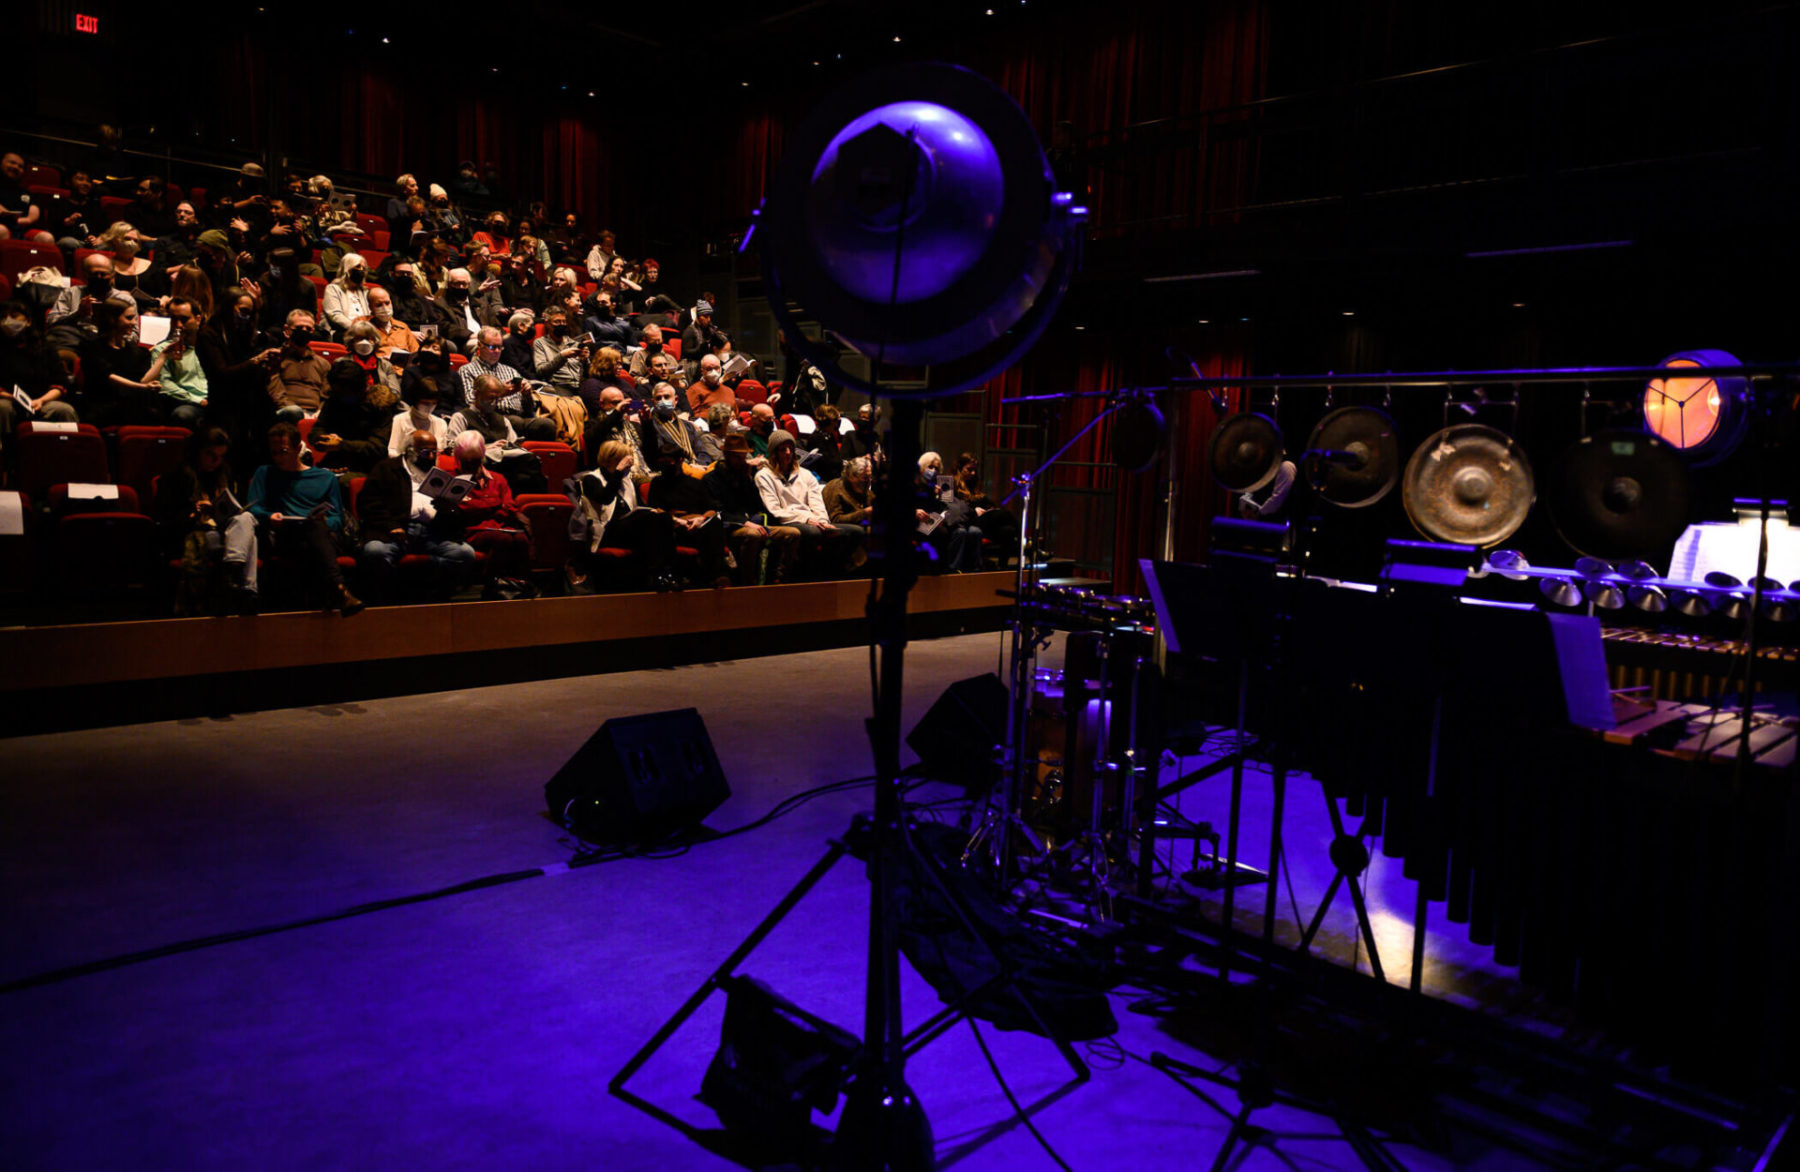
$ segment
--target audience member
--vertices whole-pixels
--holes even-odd
[[[280,357],[280,348],[267,346],[257,329],[254,298],[241,289],[231,290],[226,308],[203,323],[196,341],[196,349],[208,386],[208,421],[234,436],[246,435],[251,425],[265,431],[270,415],[265,394],[269,375]]]
[[[18,153],[9,151],[0,156],[0,239],[32,240],[53,245],[57,240],[46,228],[43,208],[24,182],[26,167],[24,158]]]
[[[598,282],[610,272],[616,258],[614,233],[604,228],[598,235],[596,242],[588,253],[585,262],[587,271],[591,280]]]
[[[465,398],[474,401],[473,389],[478,379],[492,375],[505,389],[494,405],[507,418],[520,440],[547,441],[556,439],[556,422],[538,416],[533,395],[519,372],[501,360],[502,334],[498,328],[486,327],[479,331],[473,357],[459,372]]]
[[[293,561],[310,584],[315,601],[348,617],[363,609],[364,604],[347,589],[337,561],[345,517],[338,477],[324,468],[302,466],[300,433],[293,423],[281,420],[270,428],[266,438],[271,463],[258,468],[247,491],[246,508],[260,523],[264,544],[285,559]]]
[[[990,498],[981,485],[979,461],[973,453],[963,452],[958,456],[954,481],[955,496],[969,507],[986,541],[994,544],[1007,556],[1016,555],[1019,535],[1018,520],[1010,509],[996,503]]]
[[[182,568],[175,606],[176,614],[228,613],[251,614],[259,610],[257,521],[239,499],[240,488],[226,460],[233,440],[227,430],[211,426],[192,432],[182,464],[159,479],[153,509],[172,553],[180,558]]]
[[[698,378],[687,390],[688,408],[696,417],[704,416],[710,408],[716,405],[735,407],[737,400],[736,390],[724,385],[720,361],[715,355],[707,354],[698,362]]]
[[[324,316],[334,334],[341,335],[355,319],[370,316],[370,304],[366,285],[367,262],[361,255],[352,252],[344,254],[339,264],[337,277],[324,290]]]
[[[799,464],[795,438],[785,430],[776,429],[768,439],[768,463],[756,473],[755,482],[768,513],[779,523],[799,529],[802,539],[802,559],[811,558],[817,568],[828,574],[837,572],[862,555],[865,535],[859,527],[833,525],[825,508],[819,481]]]
[[[134,302],[111,299],[100,306],[95,319],[97,333],[80,349],[83,387],[74,404],[83,420],[101,427],[152,424],[158,421],[157,408],[162,357],[139,345],[139,310]],[[203,370],[206,364],[204,339],[201,344]],[[7,418],[0,409],[0,420]]]
[[[815,430],[808,438],[808,449],[804,461],[806,467],[823,482],[835,481],[842,473],[845,460],[839,411],[829,403],[818,406],[814,416]]]
[[[517,371],[532,371],[534,367],[533,347],[536,331],[534,314],[529,310],[518,310],[508,318],[502,343],[499,364]]]
[[[516,506],[507,478],[491,465],[482,435],[471,429],[457,435],[453,444],[460,476],[468,479],[473,486],[457,505],[453,519],[471,539],[487,556],[494,577],[528,578],[530,570],[530,541],[528,524]]]
[[[439,509],[436,501],[420,490],[436,463],[440,448],[437,434],[428,429],[407,432],[399,452],[375,464],[358,492],[357,507],[362,544],[357,561],[366,593],[376,602],[392,598],[392,586],[401,558],[413,553],[429,558],[431,595],[445,599],[472,578],[477,560],[474,548],[461,539],[463,518],[456,508]]]
[[[386,387],[398,401],[401,384],[400,369],[379,354],[381,336],[373,324],[364,318],[351,323],[345,332],[343,342],[350,352],[350,357],[367,371],[372,382]]]
[[[31,309],[19,300],[0,303],[0,388],[6,392],[0,394],[0,446],[10,445],[18,424],[28,421],[75,422],[79,418],[73,403],[64,400],[66,377],[43,345],[41,336],[33,324]],[[27,411],[17,404],[11,392],[16,386],[31,400],[31,410]]]
[[[840,477],[825,485],[821,493],[831,523],[842,525],[868,525],[873,514],[872,473],[869,460],[865,457],[855,457],[845,462]]]
[[[799,560],[801,532],[797,527],[779,524],[771,516],[756,483],[750,446],[742,434],[727,434],[721,442],[722,456],[701,481],[724,527],[727,543],[737,563],[739,584],[748,585],[785,582],[791,578]]]
[[[477,377],[469,391],[471,405],[454,414],[447,425],[447,431],[454,445],[465,432],[474,432],[482,439],[485,456],[491,463],[508,468],[510,479],[518,483],[522,492],[542,492],[546,488],[539,458],[523,448],[512,418],[501,406],[510,396],[507,386],[491,373]]]
[[[196,429],[204,416],[209,403],[209,384],[195,348],[199,331],[205,319],[189,299],[178,297],[170,301],[167,308],[170,321],[170,335],[152,349],[153,361],[160,359],[159,385],[164,407],[172,425]]]
[[[56,239],[56,243],[70,260],[77,249],[95,246],[96,239],[106,227],[106,217],[101,204],[101,196],[87,170],[78,168],[67,177],[68,192],[53,197],[45,211],[45,227]],[[8,207],[5,190],[0,190],[0,207]],[[0,187],[4,187],[3,177],[0,173]]]
[[[314,452],[315,462],[327,468],[366,472],[386,456],[398,395],[381,382],[371,379],[369,372],[355,358],[341,357],[331,364],[327,378],[328,393],[307,439],[307,446]]]
[[[973,524],[973,510],[964,502],[957,499],[949,478],[942,473],[942,456],[929,450],[919,457],[917,481],[920,497],[915,513],[924,542],[933,552],[941,568],[956,572],[981,569],[982,530]]]
[[[737,428],[735,412],[732,407],[722,403],[717,403],[706,409],[703,420],[707,428],[698,437],[698,451],[702,464],[712,464],[723,456],[723,440]]]
[[[639,504],[632,475],[635,459],[632,449],[616,439],[600,445],[595,469],[580,476],[581,500],[578,506],[586,522],[587,540],[572,552],[570,578],[573,585],[585,584],[594,567],[594,555],[603,547],[629,549],[639,556],[647,579],[658,592],[681,589],[671,569],[676,543],[676,520],[668,512]]]
[[[357,320],[365,321],[374,328],[376,336],[375,354],[383,359],[391,361],[395,350],[408,354],[418,351],[419,340],[407,323],[395,314],[393,297],[387,290],[379,286],[370,287],[368,295],[370,310],[368,318]],[[405,287],[411,287],[410,273],[403,278],[396,272],[396,279]],[[412,297],[417,301],[417,295],[415,290]]]
[[[441,452],[447,450],[449,441],[448,420],[436,412],[440,404],[438,386],[435,380],[425,377],[412,382],[403,401],[406,409],[394,415],[390,425],[387,448],[388,456],[403,456],[408,439],[416,432],[428,432],[432,438],[434,450]]]
[[[750,418],[746,433],[746,437],[755,456],[766,460],[769,455],[770,440],[775,430],[776,419],[773,409],[767,403],[753,405],[750,411]]]
[[[288,314],[284,325],[283,343],[267,382],[267,392],[276,409],[277,419],[293,422],[318,411],[326,397],[330,362],[309,347],[315,339],[315,322],[311,314],[297,308]]]
[[[592,347],[586,342],[573,340],[567,310],[554,306],[545,314],[545,334],[537,339],[532,352],[536,377],[548,381],[553,389],[565,395],[579,394],[588,366]]]

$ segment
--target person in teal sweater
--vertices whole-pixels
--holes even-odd
[[[186,298],[176,297],[169,302],[170,336],[151,350],[152,358],[161,357],[160,391],[172,425],[198,430],[208,404],[209,392],[208,382],[196,352],[195,342],[204,318],[196,306]]]
[[[294,423],[282,421],[270,428],[267,440],[272,463],[256,469],[247,492],[246,507],[266,533],[267,546],[302,569],[323,606],[347,617],[361,611],[365,605],[348,590],[337,562],[345,515],[340,487],[336,476],[322,468],[301,466],[301,437]]]

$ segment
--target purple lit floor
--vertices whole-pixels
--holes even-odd
[[[705,1168],[730,1166],[606,1093],[607,1080],[870,800],[861,790],[821,798],[763,829],[666,859],[616,862],[176,955],[0,996],[0,1160],[9,1169]],[[725,830],[814,785],[866,772],[867,653],[852,649],[4,741],[0,795],[0,981],[202,936],[274,924],[569,858],[567,838],[542,816],[541,784],[605,717],[689,705],[701,709],[735,793],[709,824]],[[1095,1078],[1036,1114],[1034,1120],[1074,1169],[1189,1169],[1210,1164],[1228,1121],[1139,1060],[1154,1050],[1215,1067],[1119,998],[1121,1059],[1095,1051]],[[859,1023],[867,892],[856,866],[842,864],[743,968],[805,1007],[853,1028]],[[943,1164],[969,1169],[1053,1166],[1012,1114],[965,1027],[926,1048],[908,1070],[931,1115]],[[716,1042],[722,999],[715,999],[633,1083],[638,1093],[704,1127],[715,1121],[692,1097]],[[907,728],[949,681],[995,668],[998,636],[971,636],[914,645],[908,665]],[[1316,785],[1293,784],[1288,838],[1299,902],[1309,909],[1328,877],[1326,820]],[[1068,1075],[1047,1042],[988,1030],[1000,1066],[1027,1105],[1057,1091]],[[1390,979],[1404,980],[1412,892],[1392,864],[1378,860],[1371,889]],[[1496,977],[1451,928],[1434,934],[1430,985],[1465,998]],[[1285,1139],[1233,1162],[1237,1168],[1337,1168],[1354,1164],[1341,1142]],[[1448,1154],[1395,1145],[1410,1168],[1524,1167],[1516,1154],[1479,1146]],[[1268,787],[1251,781],[1246,834],[1255,861],[1267,843]],[[1188,814],[1223,819],[1223,780],[1185,795]],[[1326,1121],[1277,1108],[1258,1120],[1280,1131],[1329,1132]],[[924,1018],[937,1002],[908,971],[908,1021]],[[1340,899],[1327,944],[1347,957],[1353,922]],[[1245,922],[1260,914],[1260,892],[1244,896]]]

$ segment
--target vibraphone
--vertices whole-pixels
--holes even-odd
[[[1614,689],[1644,689],[1645,697],[1662,700],[1682,700],[1714,697],[1737,685],[1743,676],[1745,642],[1667,629],[1609,627],[1602,630],[1610,679]],[[1800,687],[1800,649],[1790,646],[1765,646],[1758,649],[1755,691]]]

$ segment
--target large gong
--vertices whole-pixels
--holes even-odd
[[[1241,493],[1256,491],[1271,482],[1279,470],[1284,457],[1283,436],[1272,419],[1254,412],[1239,412],[1221,421],[1214,433],[1210,446],[1211,468],[1215,479],[1229,491]]]
[[[1443,429],[1422,443],[1409,459],[1402,481],[1403,502],[1410,521],[1421,534],[1434,541],[1486,547],[1496,545],[1516,532],[1524,522],[1535,499],[1535,478],[1525,453],[1511,437],[1490,427],[1466,422]]]
[[[1552,520],[1559,534],[1577,553],[1605,559],[1642,558],[1654,561],[1666,557],[1688,522],[1690,494],[1688,464],[1671,445],[1647,433],[1633,430],[1609,430],[1584,438],[1571,447],[1563,458],[1550,499]]]
[[[1383,412],[1372,407],[1354,406],[1337,409],[1322,417],[1309,438],[1309,479],[1322,499],[1343,508],[1363,508],[1377,503],[1395,486],[1400,470],[1398,442],[1393,421]]]

